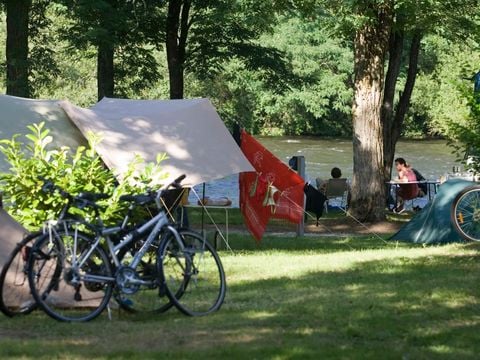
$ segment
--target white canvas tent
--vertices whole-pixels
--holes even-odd
[[[0,139],[10,139],[12,135],[29,133],[25,126],[45,121],[58,146],[67,145],[73,148],[86,142],[84,135],[90,131],[103,134],[104,140],[98,148],[99,154],[110,168],[121,172],[134,157],[134,153],[138,153],[147,161],[153,161],[158,153],[166,152],[169,157],[162,166],[169,174],[169,180],[186,173],[187,177],[183,184],[194,185],[244,171],[253,171],[253,168],[240,150],[208,99],[180,100],[142,100],[104,99],[90,109],[79,108],[66,101],[24,99],[0,94]],[[9,248],[13,248],[18,239],[10,236],[1,222],[13,220],[4,212],[0,212],[0,251],[3,255]],[[0,171],[8,170],[8,165],[0,153]],[[18,235],[24,234],[20,226]],[[0,260],[0,267],[3,266],[3,256]]]
[[[11,139],[14,134],[25,134],[30,132],[27,128],[28,125],[44,121],[55,141],[54,146],[68,146],[75,148],[80,144],[87,144],[83,135],[67,116],[63,109],[59,106],[59,102],[55,100],[40,100],[28,99],[4,95],[0,95],[0,139]],[[5,161],[3,154],[0,154],[0,171],[4,171],[8,170],[8,165]],[[20,141],[25,141],[25,138],[21,138]]]
[[[85,135],[90,131],[102,135],[103,140],[98,146],[97,151],[108,167],[122,173],[133,159],[135,154],[140,154],[147,162],[154,161],[158,153],[166,153],[169,158],[162,163],[162,167],[168,174],[168,180],[172,180],[182,174],[188,175],[183,184],[190,186],[224,177],[231,174],[254,170],[237,145],[208,99],[170,100],[134,100],[105,98],[90,109],[86,109],[75,106],[68,102],[61,102],[61,106],[72,120]]]

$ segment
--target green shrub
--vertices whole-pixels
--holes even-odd
[[[160,164],[164,159],[166,155],[159,155],[156,162],[147,164],[140,172],[136,170],[143,161],[139,156],[129,165],[128,170],[122,176],[122,181],[118,182],[112,171],[106,168],[103,162],[94,149],[101,139],[89,133],[88,139],[89,147],[79,146],[74,153],[68,146],[49,150],[49,145],[53,139],[43,123],[28,126],[30,133],[26,135],[29,142],[24,144],[18,141],[18,134],[11,139],[0,140],[0,149],[10,166],[9,172],[0,173],[0,189],[3,193],[4,203],[10,214],[25,227],[30,230],[37,229],[46,219],[55,219],[66,200],[57,193],[46,193],[42,191],[43,178],[50,180],[71,194],[78,194],[83,191],[103,193],[110,195],[109,199],[105,201],[101,216],[106,223],[117,222],[125,211],[126,203],[119,203],[119,198],[122,194],[131,193],[141,193],[155,186],[155,182],[162,178]]]
[[[480,173],[480,93],[475,93],[473,96],[465,93],[465,98],[467,98],[470,111],[468,116],[467,116],[464,124],[449,122],[450,134],[451,132],[449,145],[450,144],[458,158],[457,160],[463,163],[465,168],[466,169],[478,174]]]

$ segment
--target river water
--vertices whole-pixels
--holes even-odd
[[[353,161],[352,141],[348,139],[322,139],[310,137],[256,137],[264,146],[286,164],[293,155],[305,156],[306,166],[306,180],[314,181],[316,177],[329,178],[331,168],[336,166],[342,170],[343,176],[352,179]],[[452,171],[453,166],[461,166],[456,160],[456,156],[452,154],[452,150],[444,140],[402,140],[397,143],[395,157],[402,157],[420,172],[427,179],[433,180]],[[226,178],[205,184],[205,195],[212,197],[228,196],[233,202],[233,206],[238,206],[238,176],[234,175]],[[200,185],[193,188],[201,196],[204,187]],[[191,193],[190,202],[196,202],[195,194]]]

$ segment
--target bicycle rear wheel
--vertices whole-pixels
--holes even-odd
[[[473,186],[464,189],[457,195],[452,204],[451,211],[451,221],[453,226],[462,238],[469,241],[480,241],[480,186]]]
[[[147,252],[136,269],[136,276],[146,284],[134,289],[130,292],[126,289],[122,293],[120,285],[114,292],[114,298],[119,304],[121,308],[129,312],[136,313],[161,313],[170,309],[173,305],[166,293],[165,288],[161,283],[159,269],[157,265],[158,244],[154,243]],[[121,262],[129,264],[137,250],[133,248],[128,251],[119,255]]]
[[[198,233],[185,229],[180,229],[179,234],[184,244],[179,244],[174,235],[169,232],[162,242],[159,258],[160,262],[161,279],[165,286],[167,294],[175,306],[183,313],[190,316],[204,316],[218,310],[224,301],[226,290],[226,283],[224,270],[218,255],[211,245]]]
[[[30,250],[34,242],[40,237],[45,235],[41,232],[36,232],[29,235],[19,242],[11,253],[0,274],[0,309],[5,315],[10,317],[28,314],[34,310],[37,306],[35,301],[31,294],[28,282],[28,276],[27,267]]]
[[[92,240],[87,236],[72,229],[56,230],[48,236],[37,241],[31,251],[28,266],[28,276],[30,288],[33,296],[41,308],[50,316],[61,321],[88,321],[98,316],[107,305],[112,294],[113,288],[112,272],[109,260],[102,248],[98,246],[91,250]],[[92,252],[87,256],[88,251]]]

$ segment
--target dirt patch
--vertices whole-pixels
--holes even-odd
[[[318,227],[316,225],[316,221],[308,221],[305,227],[305,232],[318,233],[349,234],[367,235],[371,233],[382,234],[380,235],[392,234],[398,231],[405,223],[397,221],[385,221],[373,223],[360,223],[349,217],[344,218],[326,219],[320,219]]]
[[[377,234],[382,236],[394,234],[405,224],[405,221],[399,221],[389,220],[373,223],[361,223],[354,220],[353,218],[345,216],[336,218],[320,218],[317,226],[315,219],[307,219],[305,226],[305,234],[315,234],[328,236],[335,235],[362,235]],[[272,233],[296,233],[296,226],[284,221],[271,219],[266,229],[265,235]],[[247,228],[243,225],[237,225],[229,224],[229,232],[243,232],[248,233]],[[215,231],[213,225],[206,225],[207,229]],[[218,227],[224,232],[225,228],[223,224]]]

